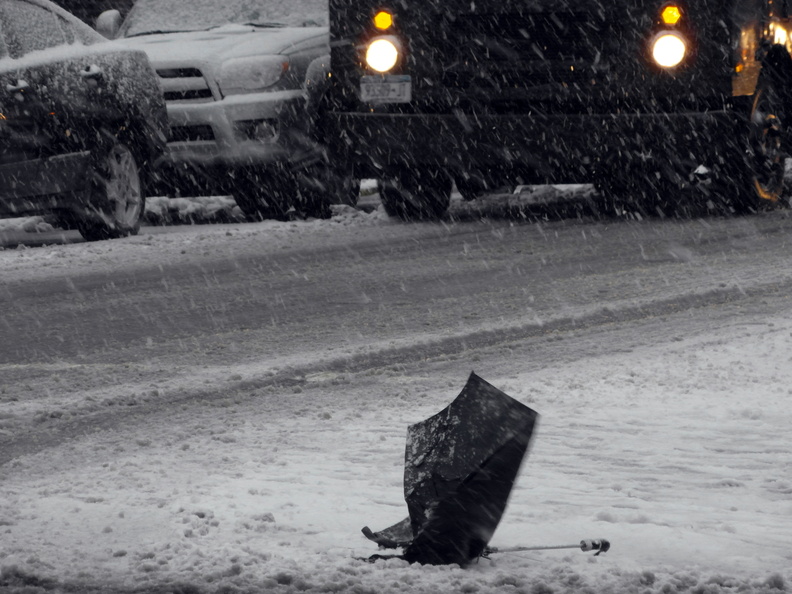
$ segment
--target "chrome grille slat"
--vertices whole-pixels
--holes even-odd
[[[214,131],[210,125],[186,125],[184,126],[172,126],[171,128],[169,141],[175,142],[215,141],[215,136]]]
[[[215,100],[212,90],[209,86],[203,74],[199,69],[190,67],[182,67],[180,68],[161,68],[156,70],[158,74],[165,99],[168,103],[178,102],[182,103],[189,102],[193,103],[210,102]]]

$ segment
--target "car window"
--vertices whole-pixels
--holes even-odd
[[[64,42],[68,44],[73,44],[77,40],[73,27],[65,20],[59,16],[55,14],[56,21],[61,30],[64,37]]]
[[[2,21],[2,17],[0,15],[0,59],[7,57],[7,54],[4,34]]]
[[[91,45],[105,40],[102,36],[98,35],[94,30],[86,26],[84,27],[79,24],[66,23],[66,25],[73,33],[77,42],[86,45]]]
[[[41,7],[21,0],[4,0],[0,5],[0,24],[10,57],[19,58],[30,52],[66,44],[68,40],[56,15]]]
[[[328,25],[328,0],[138,0],[125,21],[123,33],[125,37],[165,32],[204,30],[237,24],[264,27],[323,27]]]
[[[92,45],[98,43],[108,41],[104,37],[96,32],[96,30],[72,15],[68,15],[72,18],[68,18],[56,13],[57,19],[64,33],[69,44],[76,43],[83,45]]]

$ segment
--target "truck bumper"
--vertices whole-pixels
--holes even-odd
[[[340,139],[335,148],[344,154],[338,156],[353,161],[363,177],[382,177],[401,168],[419,165],[445,169],[453,174],[467,171],[498,173],[520,179],[522,183],[559,182],[589,182],[595,180],[598,168],[614,166],[647,167],[660,163],[694,168],[710,159],[718,148],[714,138],[732,138],[739,131],[735,114],[725,110],[705,113],[570,115],[419,115],[372,113],[332,113],[328,115],[329,137]]]
[[[158,165],[169,166],[224,167],[261,166],[288,160],[295,150],[295,128],[300,129],[305,123],[305,100],[301,91],[282,91],[231,96],[220,101],[204,103],[172,103],[167,106],[172,136]]]
[[[321,151],[313,142],[310,133],[311,122],[307,116],[305,95],[300,90],[235,95],[222,100],[203,103],[170,103],[168,107],[171,135],[164,153],[156,163],[152,191],[168,194],[179,192],[184,194],[214,192],[231,193],[240,172],[255,171],[265,175],[264,170],[276,168],[299,168],[303,163],[315,161]]]

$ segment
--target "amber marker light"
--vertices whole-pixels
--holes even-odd
[[[390,28],[393,24],[393,18],[392,14],[386,11],[379,11],[374,17],[374,24],[377,29],[384,31]]]
[[[786,45],[789,41],[790,37],[789,33],[783,26],[776,24],[773,30],[774,43],[780,45]]]
[[[661,14],[661,18],[664,24],[671,26],[675,25],[681,20],[682,16],[681,10],[679,6],[673,5],[668,5],[663,9]]]

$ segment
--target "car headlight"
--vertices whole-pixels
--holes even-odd
[[[289,69],[289,59],[285,56],[257,56],[228,60],[222,66],[218,82],[221,90],[224,95],[242,94],[256,92],[266,89],[277,83]]]
[[[393,68],[398,62],[400,54],[398,43],[394,38],[388,37],[382,37],[376,39],[369,43],[366,53],[365,59],[368,66],[378,72],[387,72]]]
[[[672,68],[678,66],[686,57],[688,49],[686,40],[679,33],[667,31],[659,34],[654,40],[651,47],[652,56],[655,62],[660,66],[664,68]]]

